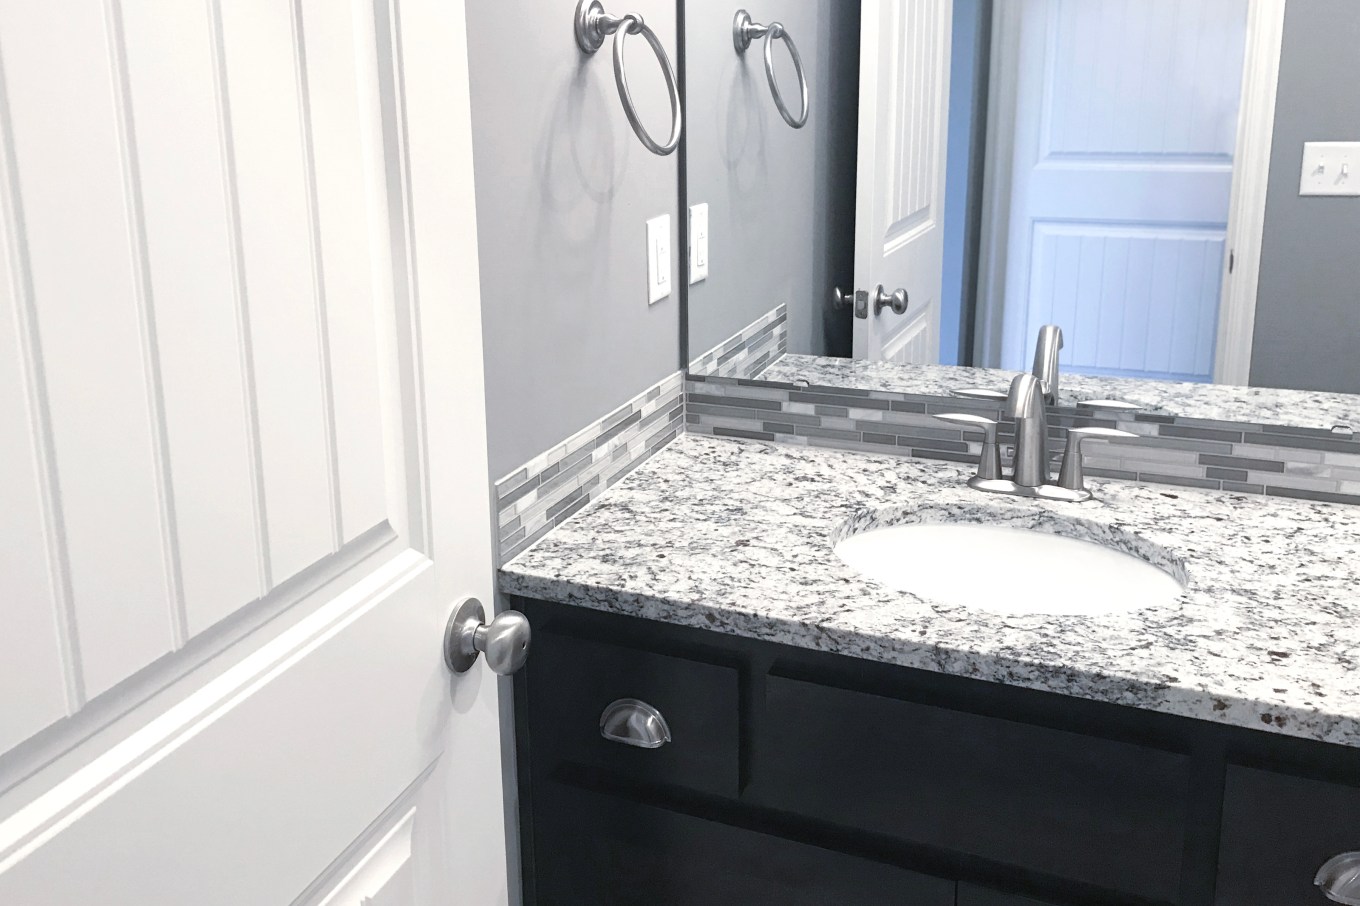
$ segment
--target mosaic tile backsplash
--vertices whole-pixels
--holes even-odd
[[[1184,418],[1145,412],[1049,409],[1050,449],[1056,464],[1061,455],[1069,426],[1103,426],[1138,433],[1138,439],[1084,444],[1088,475],[1170,485],[1360,505],[1360,442],[1349,432]],[[972,463],[981,455],[978,432],[962,431],[931,416],[945,412],[970,412],[999,419],[998,404],[966,399],[811,385],[804,387],[766,381],[690,375],[686,393],[686,430],[693,433]],[[1014,439],[1014,425],[1003,420],[998,433],[1007,466]]]
[[[707,375],[742,378],[755,378],[768,366],[787,353],[788,336],[786,306],[782,303],[733,336],[693,360],[690,364],[689,373],[693,375]]]
[[[501,563],[509,560],[588,503],[683,431],[683,375],[678,371],[614,411],[495,483],[496,507],[498,514],[498,546]]]

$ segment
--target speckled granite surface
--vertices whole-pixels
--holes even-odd
[[[1346,424],[1360,431],[1360,396],[1345,394],[1095,376],[1062,373],[1059,380],[1060,404],[1073,406],[1085,400],[1114,399],[1138,405],[1147,411],[1186,418],[1323,428]],[[783,356],[759,373],[760,380],[793,383],[801,380],[817,386],[844,387],[949,397],[956,389],[979,388],[1006,392],[1015,372],[993,369],[930,365],[907,365],[792,354]]]
[[[1077,506],[982,495],[962,485],[970,469],[950,464],[685,435],[500,571],[505,592],[853,656],[1352,746],[1360,741],[1360,508],[1093,481],[1098,500]],[[1007,616],[939,605],[881,587],[842,564],[832,547],[840,532],[914,518],[997,521],[1092,538],[1108,535],[1172,572],[1183,569],[1188,588],[1174,606],[1100,617]],[[1062,583],[1062,568],[1054,566],[1054,588]]]

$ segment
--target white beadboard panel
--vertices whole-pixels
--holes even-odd
[[[883,356],[884,361],[903,365],[934,361],[933,354],[938,347],[938,320],[923,316],[917,319],[907,328],[901,331],[884,345]]]
[[[1050,15],[1050,48],[1044,82],[1043,157],[1076,158],[1140,157],[1183,163],[1188,159],[1230,163],[1234,149],[1246,33],[1247,0],[1060,0]]]
[[[358,57],[353,14],[360,6],[324,0],[302,0],[301,6],[314,155],[317,208],[324,294],[330,349],[336,442],[341,539],[348,542],[386,518],[385,470],[379,384],[375,281],[370,235],[369,184],[385,177],[366,162],[359,98],[375,93],[376,73],[371,55]]]
[[[10,257],[10,242],[5,243],[0,256],[0,426],[0,525],[0,576],[4,576],[4,631],[0,635],[0,690],[23,690],[23,694],[6,694],[0,713],[0,754],[75,708],[79,702],[68,702],[65,667],[60,639],[62,630],[54,571],[61,564],[48,545],[60,543],[58,532],[50,532],[44,516],[44,483],[48,480],[39,467],[40,444],[36,435],[41,429],[30,404],[32,382],[26,379],[16,306],[16,269]],[[9,240],[15,235],[13,221],[7,217],[3,226]]]
[[[88,694],[94,696],[171,649],[174,639],[161,495],[152,421],[154,410],[134,259],[135,239],[125,183],[126,148],[117,118],[116,83],[102,5],[92,0],[67,4],[0,4],[0,57],[4,61],[19,203],[23,206],[27,258],[50,412],[82,672]]]
[[[266,0],[231,0],[219,4],[230,112],[251,347],[254,363],[271,579],[275,586],[334,550],[329,445],[313,252],[303,129],[291,4]]]
[[[230,220],[216,91],[213,34],[207,3],[164,4],[155,0],[123,0],[121,5],[132,118],[135,128],[143,215],[159,352],[182,581],[188,635],[196,634],[260,595],[263,591],[252,479],[253,457],[231,247]]]
[[[918,0],[914,2],[895,5],[893,25],[900,39],[894,43],[893,77],[896,83],[890,93],[895,100],[892,112],[897,126],[891,133],[896,144],[890,157],[895,163],[885,244],[892,245],[927,226],[934,216],[936,174],[938,167],[936,127],[940,113],[939,57],[942,49],[937,40],[946,0]]]
[[[1218,268],[1225,248],[1222,228],[1190,228],[1159,225],[1121,225],[1039,222],[1034,229],[1034,263],[1026,321],[1029,336],[1049,322],[1064,325],[1063,365],[1075,370],[1185,380],[1211,379],[1218,301]]]

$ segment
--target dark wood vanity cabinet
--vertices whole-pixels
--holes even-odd
[[[515,682],[523,873],[527,904],[646,904],[650,906],[904,904],[919,906],[1305,906],[1327,902],[1312,884],[1318,866],[1335,854],[1360,847],[1360,752],[1351,749],[597,612],[558,604],[515,600],[535,627],[533,654]],[[611,702],[644,701],[663,716],[670,740],[650,750],[603,738],[599,718]]]

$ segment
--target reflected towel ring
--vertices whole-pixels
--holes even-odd
[[[809,90],[798,50],[784,26],[778,22],[762,25],[755,23],[747,11],[743,9],[737,11],[733,25],[733,40],[738,54],[744,54],[754,39],[764,36],[764,61],[767,78],[775,103],[783,119],[793,128],[798,129],[806,125],[809,109]],[[794,64],[800,92],[800,114],[795,118],[786,104],[777,83],[773,60],[773,43],[774,39],[783,39]]]
[[[669,155],[678,147],[682,126],[682,116],[677,82],[672,65],[655,33],[644,22],[640,15],[631,13],[618,17],[606,13],[600,0],[579,0],[574,19],[574,29],[578,46],[587,54],[596,54],[609,34],[615,35],[613,58],[616,82],[625,114],[635,133],[644,146],[657,155]],[[666,83],[671,107],[672,125],[670,136],[664,144],[655,141],[642,124],[632,99],[624,66],[624,49],[626,36],[638,33],[647,41],[661,66]]]

